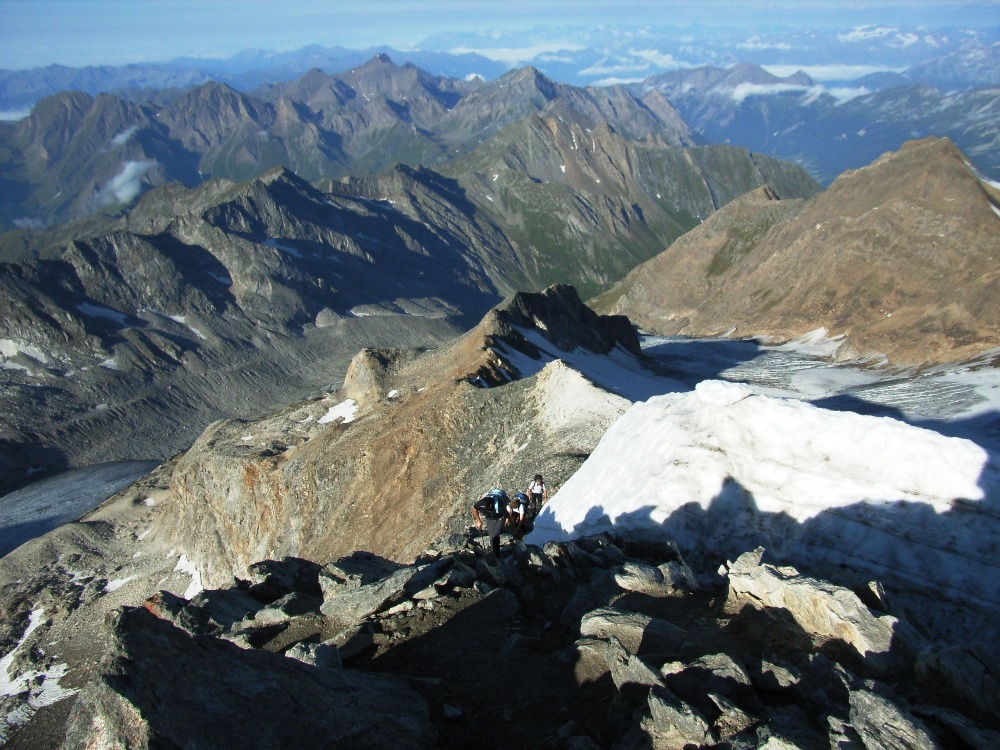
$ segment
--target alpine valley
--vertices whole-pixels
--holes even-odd
[[[214,80],[160,94],[52,93],[18,123],[0,126],[0,310],[2,412],[0,537],[0,744],[14,748],[346,747],[369,748],[980,748],[1000,745],[1000,415],[1000,188],[961,145],[940,136],[905,142],[844,173],[821,165],[824,190],[793,143],[777,156],[725,143],[736,81],[709,67],[626,86],[572,87],[525,66],[488,80],[439,77],[381,55],[335,76],[318,69],[244,93]],[[468,508],[491,486],[517,492],[539,471],[548,483],[549,503],[494,556]],[[734,373],[775,352],[788,356],[764,383]],[[845,112],[826,100],[811,114],[831,138]],[[986,145],[996,132],[982,127],[972,140]]]

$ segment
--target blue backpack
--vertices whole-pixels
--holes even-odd
[[[505,491],[501,489],[494,489],[486,494],[493,501],[492,508],[487,510],[487,515],[494,519],[500,518],[504,513],[509,501],[509,499]]]

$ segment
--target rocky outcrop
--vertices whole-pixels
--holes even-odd
[[[393,677],[307,664],[299,659],[257,650],[247,650],[211,636],[192,636],[141,607],[123,611],[113,623],[113,646],[100,668],[100,676],[80,693],[68,722],[64,750],[108,748],[203,747],[341,747],[346,744],[359,748],[435,748],[437,735],[429,723],[427,707],[419,695]]]
[[[954,681],[935,680],[951,657],[938,646],[920,658],[915,676],[912,659],[875,660],[859,651],[855,622],[899,622],[872,614],[850,591],[760,565],[760,549],[729,565],[727,579],[694,574],[672,546],[607,534],[533,548],[506,535],[499,560],[476,539],[457,535],[435,545],[410,566],[359,551],[323,566],[300,559],[270,560],[255,565],[252,579],[187,600],[162,592],[140,608],[123,610],[110,620],[113,648],[74,704],[64,747],[157,746],[167,741],[199,747],[236,738],[244,744],[303,742],[320,748],[350,739],[358,747],[493,746],[496,736],[528,746],[658,748],[717,745],[745,748],[849,746],[915,748],[986,746],[999,740],[996,713],[968,704]],[[633,582],[637,571],[662,570],[671,563],[688,572],[689,587],[638,591],[607,582]],[[543,697],[551,711],[522,711],[524,695]],[[580,614],[575,590],[587,588],[595,607]],[[994,658],[992,649],[979,645],[978,659]],[[310,603],[295,610],[287,606],[294,600]],[[888,651],[905,654],[897,640]],[[283,620],[266,614],[284,609]]]

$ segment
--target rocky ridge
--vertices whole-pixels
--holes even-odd
[[[553,287],[541,294],[515,294],[468,334],[435,350],[368,349],[356,355],[343,385],[257,422],[217,422],[192,446],[86,516],[21,546],[0,560],[3,740],[17,748],[185,745],[228,736],[255,747],[310,737],[318,747],[345,742],[372,747],[538,746],[543,747],[822,747],[853,742],[862,746],[979,747],[996,743],[999,669],[994,625],[984,620],[974,641],[949,642],[933,618],[910,613],[876,582],[852,590],[763,561],[763,550],[746,553],[713,574],[711,560],[692,570],[673,543],[632,531],[536,546],[507,536],[498,560],[469,524],[468,505],[485,486],[514,487],[541,468],[553,492],[578,467],[630,401],[601,388],[598,375],[613,365],[642,371],[634,330],[624,318],[597,317],[569,287]],[[592,376],[568,363],[598,360]]]
[[[692,335],[732,335],[786,341],[821,327],[832,337],[844,337],[839,356],[883,358],[900,365],[971,360],[1000,346],[1000,325],[992,300],[997,299],[998,237],[1000,192],[971,169],[960,151],[946,139],[916,141],[864,168],[841,176],[826,192],[806,203],[778,201],[775,191],[760,190],[715,215],[654,259],[638,267],[613,289],[593,302],[596,309],[624,314],[651,331]]]
[[[300,742],[304,736],[319,748],[347,741],[358,747],[502,747],[514,743],[551,748],[820,747],[984,747],[997,743],[1000,657],[988,642],[956,645],[930,641],[897,615],[877,587],[859,593],[762,562],[763,549],[746,553],[714,574],[690,569],[672,543],[607,534],[537,547],[508,537],[498,560],[479,541],[459,533],[433,545],[407,566],[361,551],[322,564],[299,558],[261,561],[249,567],[247,578],[185,597],[163,590],[137,605],[117,609],[107,618],[107,651],[62,715],[65,727],[45,708],[6,728],[13,747],[38,747],[39,726],[49,729],[50,745],[68,748],[153,747],[166,742],[197,747],[235,741],[251,747]],[[22,635],[14,655],[23,659],[36,633]]]
[[[0,305],[6,311],[0,329],[8,428],[2,436],[7,490],[29,473],[122,458],[164,458],[187,446],[213,417],[253,416],[276,404],[295,400],[341,379],[351,356],[362,346],[434,345],[455,335],[468,314],[474,321],[514,285],[529,285],[504,234],[487,220],[454,207],[443,187],[413,174],[396,192],[397,205],[347,193],[324,194],[283,169],[246,183],[211,182],[194,191],[165,188],[148,193],[129,216],[63,243],[63,235],[35,235],[24,245],[9,248],[0,286]]]
[[[487,315],[481,324],[449,344],[416,356],[402,351],[367,349],[353,358],[342,388],[294,405],[254,423],[230,420],[213,424],[176,462],[170,481],[174,521],[169,532],[172,546],[185,550],[207,586],[244,575],[248,565],[257,560],[292,555],[321,559],[365,549],[398,560],[411,560],[439,536],[467,527],[470,498],[493,486],[518,486],[542,470],[554,487],[582,463],[607,425],[624,410],[629,401],[606,392],[552,360],[579,347],[600,356],[620,348],[640,368],[638,342],[634,331],[624,318],[600,318],[582,304],[572,287],[553,287],[539,294],[518,293]],[[567,416],[558,394],[563,387],[575,394],[579,416]]]

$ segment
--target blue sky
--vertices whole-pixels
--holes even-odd
[[[515,31],[541,25],[673,25],[738,26],[752,32],[768,24],[846,28],[861,24],[916,24],[976,28],[1000,26],[1000,0],[926,2],[914,0],[803,0],[796,2],[765,0],[635,0],[625,3],[602,0],[498,0],[457,2],[453,0],[371,0],[367,2],[274,0],[0,0],[0,69],[21,69],[57,63],[73,66],[116,65],[144,61],[162,61],[181,56],[227,57],[243,49],[293,50],[311,44],[362,49],[381,44],[409,49],[435,33],[462,31]]]

